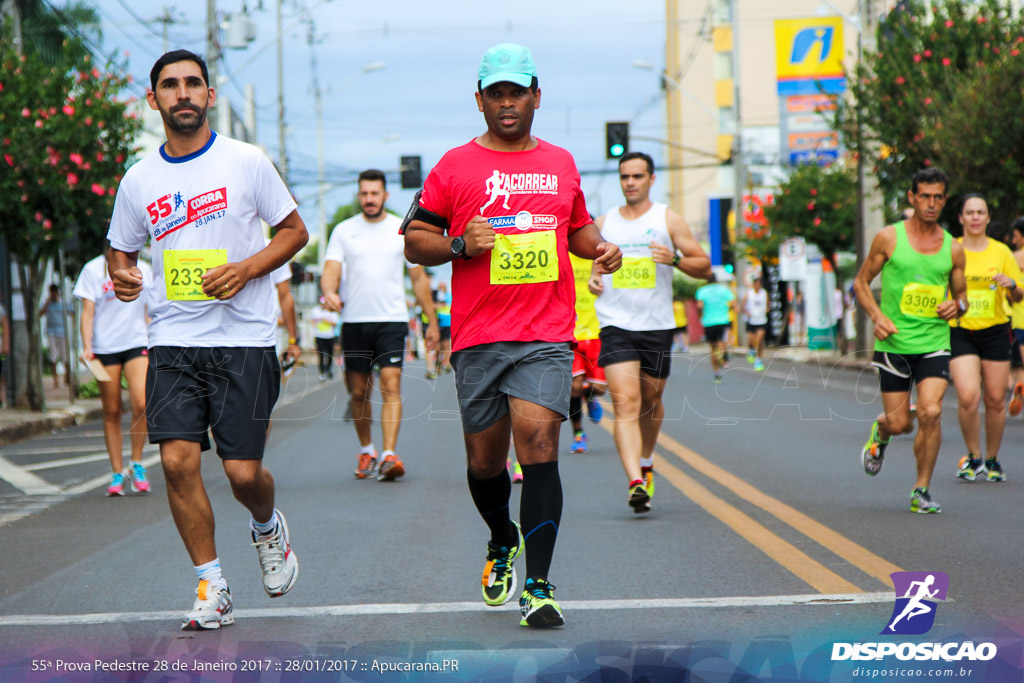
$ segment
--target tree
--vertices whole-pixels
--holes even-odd
[[[775,194],[774,202],[764,208],[769,228],[768,234],[754,234],[752,238],[754,245],[767,245],[775,248],[767,255],[776,256],[782,241],[791,237],[802,237],[819,248],[824,256],[835,266],[837,252],[852,250],[855,246],[857,183],[854,171],[839,163],[826,167],[810,164],[799,165]]]
[[[878,51],[866,54],[848,77],[849,95],[837,114],[846,147],[860,151],[876,176],[892,218],[910,186],[911,175],[922,167],[939,166],[951,173],[950,195],[973,190],[987,193],[993,216],[1007,222],[1020,210],[1024,175],[1020,153],[1024,148],[1017,104],[1024,73],[1024,19],[1011,11],[1009,0],[981,0],[969,3],[953,0],[903,0],[879,25],[877,33]],[[951,205],[944,219],[951,219]]]
[[[29,372],[28,387],[22,403],[35,410],[43,408],[41,367],[39,362],[41,347],[37,305],[47,262],[56,256],[62,243],[77,231],[82,243],[97,244],[105,234],[117,186],[135,149],[134,142],[141,125],[135,114],[128,111],[133,100],[119,97],[129,81],[122,65],[111,63],[102,70],[92,65],[88,55],[79,59],[71,41],[52,64],[29,52],[19,56],[5,39],[0,50],[0,232],[16,262],[22,286],[29,340],[28,356]]]

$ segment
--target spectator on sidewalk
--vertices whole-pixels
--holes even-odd
[[[47,338],[48,361],[53,379],[55,388],[59,388],[58,364],[68,364],[65,368],[65,386],[70,385],[70,374],[71,370],[67,354],[67,337],[65,327],[65,318],[66,308],[60,293],[60,287],[56,284],[51,284],[49,288],[49,296],[40,310],[40,316],[45,317]]]

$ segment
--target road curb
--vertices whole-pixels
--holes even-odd
[[[27,411],[7,411],[3,418],[4,424],[0,425],[0,445],[5,445],[43,434],[68,428],[85,422],[102,418],[103,412],[101,406],[84,406],[74,405],[46,411],[45,413],[35,413]]]

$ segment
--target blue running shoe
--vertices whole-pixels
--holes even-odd
[[[592,398],[587,401],[588,418],[595,424],[600,422],[603,416],[603,406],[596,398]]]
[[[580,453],[578,454],[586,453],[588,450],[587,435],[581,431],[575,434],[573,444],[571,448],[571,453]]]

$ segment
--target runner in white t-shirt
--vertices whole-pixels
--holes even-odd
[[[117,300],[104,256],[97,256],[84,266],[72,294],[83,301],[80,328],[83,345],[81,356],[86,362],[95,359],[101,363],[108,376],[107,380],[98,382],[103,413],[104,438],[112,471],[111,482],[106,491],[108,496],[123,496],[126,483],[135,492],[148,493],[150,487],[142,461],[142,453],[146,438],[145,403],[145,387],[148,364],[146,306],[143,296],[129,303]],[[123,405],[121,387],[122,373],[127,381],[132,414],[130,429],[131,469],[126,471],[123,466],[121,421]],[[153,274],[149,263],[138,261],[144,287],[153,283]]]
[[[117,298],[130,302],[144,293],[150,315],[147,420],[150,442],[159,444],[171,511],[197,574],[196,600],[182,622],[182,630],[216,629],[234,623],[230,591],[222,574],[214,540],[214,516],[201,477],[201,451],[209,448],[208,430],[212,432],[235,498],[250,511],[250,538],[258,550],[264,589],[273,598],[289,592],[298,575],[298,561],[290,546],[287,522],[274,505],[274,480],[262,463],[271,411],[280,391],[280,369],[274,347],[274,326],[270,273],[290,260],[309,238],[291,195],[268,159],[258,148],[212,133],[206,115],[216,99],[203,58],[185,50],[175,50],[160,57],[152,68],[148,105],[162,116],[167,143],[128,169],[118,189],[108,237],[112,245],[108,261]],[[137,263],[138,252],[149,240],[155,273],[152,283],[145,282]],[[275,227],[276,235],[266,247],[260,219]]]
[[[428,277],[423,268],[407,261],[404,255],[404,238],[398,233],[402,221],[384,209],[388,196],[385,177],[381,171],[370,169],[359,174],[358,197],[362,213],[336,225],[328,242],[321,285],[325,309],[341,312],[342,326],[341,335],[346,377],[355,428],[361,447],[355,477],[363,479],[393,480],[405,474],[404,465],[395,452],[402,412],[401,375],[409,317],[405,294],[404,273],[407,268],[416,299],[428,317],[429,324],[424,337],[428,350],[436,347],[440,334]],[[383,450],[379,461],[371,436],[372,410],[370,399],[370,375],[374,365],[380,368],[379,382],[382,399],[381,420]],[[345,301],[338,294],[343,272],[345,285]]]
[[[764,359],[765,337],[768,321],[768,314],[770,307],[767,291],[763,288],[760,277],[755,277],[752,281],[752,287],[745,293],[741,303],[741,308],[746,317],[746,326],[749,348],[747,355],[747,361],[754,364],[754,371],[765,371]]]

